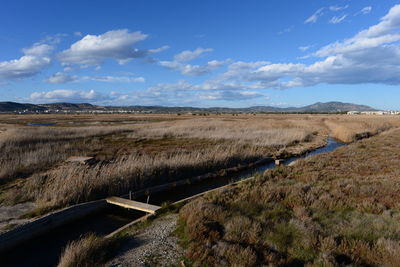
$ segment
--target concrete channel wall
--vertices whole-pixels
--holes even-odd
[[[106,201],[104,199],[100,200],[79,204],[45,216],[32,222],[25,224],[7,232],[0,235],[0,253],[10,249],[23,242],[40,235],[55,228],[72,221],[80,218],[91,213],[103,208],[107,205]]]
[[[29,223],[23,225],[0,235],[0,252],[3,252],[14,247],[19,244],[30,239],[40,235],[55,228],[99,210],[107,205],[105,198],[100,200],[94,201],[76,205],[48,215]],[[190,184],[208,179],[225,176],[271,162],[273,162],[273,158],[265,158],[255,162],[231,168],[220,170],[220,171],[173,182],[133,192],[131,195],[132,199],[140,198],[146,195],[163,192],[179,186]],[[140,221],[147,218],[147,216],[144,218],[140,218],[135,221]],[[202,196],[205,192],[194,197]],[[116,233],[120,232],[121,230],[117,228]],[[121,196],[127,198],[129,194]],[[109,235],[113,236],[114,232]],[[131,225],[133,222],[128,225]]]
[[[167,191],[173,188],[185,185],[191,184],[205,180],[229,175],[264,164],[274,162],[274,159],[270,158],[264,158],[252,163],[247,164],[221,170],[220,171],[194,177],[165,184],[148,188],[133,192],[131,195],[132,199],[136,199],[144,196],[156,193]],[[127,195],[120,196],[125,198],[129,197],[129,194],[125,194]]]

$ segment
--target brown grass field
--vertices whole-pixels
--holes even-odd
[[[35,201],[39,209],[31,214],[40,215],[53,209],[109,196],[122,194],[149,186],[198,175],[262,158],[302,153],[325,144],[325,136],[330,135],[346,142],[373,135],[400,125],[399,116],[298,115],[267,115],[259,114],[194,116],[190,115],[151,115],[0,115],[0,203],[7,205],[29,201]],[[64,162],[70,156],[94,156],[99,162],[92,166],[78,165]],[[36,127],[26,125],[30,123],[56,122],[56,126]]]
[[[180,235],[185,245],[189,247],[188,256],[194,266],[358,266],[400,266],[400,168],[400,129],[392,129],[377,136],[342,147],[331,153],[322,154],[299,161],[293,166],[280,167],[266,172],[252,179],[207,195],[186,205],[180,211]],[[351,122],[341,119],[332,122],[328,119],[326,123],[335,133],[343,127],[357,129],[362,122],[361,117],[350,127]]]

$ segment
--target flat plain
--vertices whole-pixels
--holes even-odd
[[[384,254],[374,255],[376,245],[389,246],[397,232],[394,221],[396,201],[388,198],[391,184],[382,183],[384,188],[376,187],[378,176],[390,174],[390,183],[396,183],[388,158],[398,152],[396,128],[400,126],[400,116],[387,116],[308,114],[215,114],[192,115],[188,114],[140,115],[0,115],[0,211],[7,211],[0,221],[1,231],[6,231],[20,224],[64,207],[133,191],[248,163],[267,157],[282,158],[299,155],[325,145],[329,136],[348,143],[377,135],[381,136],[358,142],[331,154],[301,161],[294,167],[284,167],[268,172],[257,179],[222,193],[209,195],[184,207],[180,214],[180,231],[189,248],[189,260],[202,264],[233,263],[240,259],[248,266],[262,263],[285,264],[298,261],[305,263],[375,262]],[[97,163],[90,165],[72,163],[65,160],[72,156],[93,157]],[[386,234],[374,234],[375,228],[357,229],[363,225],[374,225],[375,221]],[[372,253],[376,259],[365,258],[365,253]],[[331,253],[315,248],[325,246]],[[380,214],[390,214],[391,218],[383,218]],[[362,250],[360,255],[353,254],[354,250]],[[363,179],[366,174],[372,179]]]

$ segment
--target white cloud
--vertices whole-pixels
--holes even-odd
[[[148,52],[152,54],[154,53],[158,53],[166,50],[170,48],[170,47],[166,45],[159,48],[153,49],[148,50],[150,51]]]
[[[29,101],[36,103],[46,103],[63,102],[80,103],[89,102],[89,103],[105,105],[126,103],[132,98],[128,95],[113,91],[108,94],[101,93],[94,90],[77,90],[59,89],[57,90],[41,92],[35,92],[30,95]]]
[[[31,94],[30,98],[33,102],[38,103],[38,102],[42,103],[47,102],[62,102],[67,101],[72,102],[91,101],[95,101],[102,100],[109,97],[107,97],[93,90],[86,91],[82,91],[68,90],[60,89],[52,91],[44,92],[35,92]]]
[[[301,46],[297,48],[301,51],[304,52],[312,48],[314,46],[312,45],[308,45],[306,46]]]
[[[329,9],[330,10],[334,12],[343,10],[348,8],[349,6],[350,5],[346,5],[344,6],[330,6]]]
[[[60,72],[57,72],[51,76],[46,80],[48,83],[59,84],[71,82],[77,80],[77,77],[75,76],[68,75],[64,73]]]
[[[392,7],[389,11],[385,16],[381,18],[379,23],[361,31],[351,38],[345,40],[341,42],[336,42],[328,45],[322,48],[314,54],[321,57],[339,53],[349,53],[353,51],[358,51],[362,49],[374,48],[386,44],[393,43],[400,40],[400,34],[398,31],[400,27],[400,5],[395,5],[397,6]]]
[[[266,96],[257,92],[249,91],[237,92],[239,91],[219,91],[221,92],[209,93],[199,93],[198,97],[203,100],[216,100],[233,101],[237,101],[253,99],[262,97]]]
[[[76,81],[87,81],[108,82],[115,82],[136,83],[141,83],[145,82],[145,78],[144,77],[140,77],[118,76],[86,76],[80,77],[73,75],[68,75],[64,73],[60,72],[57,72],[46,80],[48,83],[59,84],[71,82]]]
[[[214,60],[210,61],[209,61],[204,65],[199,65],[183,64],[179,62],[173,61],[160,61],[159,63],[160,65],[172,70],[180,71],[182,74],[192,76],[197,76],[204,75],[209,73],[213,70],[217,69],[223,66],[229,62],[229,60],[220,61]]]
[[[366,14],[370,13],[372,10],[372,6],[367,6],[363,8],[360,10],[361,13],[365,15]]]
[[[143,77],[135,77],[117,76],[86,76],[81,79],[83,80],[89,80],[101,82],[128,82],[126,83],[135,82],[141,82],[139,83],[145,82],[145,78]]]
[[[225,86],[230,86],[230,90],[243,90],[272,88],[281,89],[303,86],[311,86],[322,83],[335,84],[357,84],[370,83],[400,85],[400,43],[400,5],[396,5],[376,24],[358,33],[351,38],[327,45],[311,55],[317,59],[313,64],[291,63],[247,62],[237,62],[230,65],[227,72],[223,73],[213,80],[194,87],[199,90],[224,90]]]
[[[174,71],[180,71],[183,75],[196,76],[204,75],[209,73],[213,70],[217,69],[227,64],[231,60],[225,60],[221,61],[215,60],[209,61],[204,65],[197,65],[187,64],[186,62],[193,60],[200,57],[203,53],[214,51],[210,48],[205,49],[201,48],[198,48],[192,51],[187,50],[180,53],[174,56],[174,61],[160,61],[159,64],[160,65]]]
[[[317,10],[317,11],[304,21],[305,24],[309,23],[313,23],[317,22],[318,19],[324,14],[323,12],[325,8],[323,7]]]
[[[166,49],[166,47],[150,50],[140,50],[133,47],[133,45],[146,39],[148,35],[138,32],[130,32],[126,29],[120,30],[112,30],[100,35],[85,35],[82,39],[71,45],[70,48],[59,53],[58,57],[62,64],[67,65],[81,65],[85,66],[102,64],[106,59],[115,59],[119,64],[123,64],[135,58],[142,58],[152,53],[159,52]]]
[[[335,16],[331,18],[329,22],[332,24],[337,24],[343,22],[347,16],[347,14],[345,14],[341,16]]]
[[[174,56],[174,61],[177,62],[185,62],[193,60],[199,57],[203,54],[208,52],[212,52],[213,50],[212,48],[208,48],[204,49],[202,48],[198,48],[192,51],[188,50],[183,51],[180,53]]]
[[[12,80],[16,80],[25,78],[33,76],[41,72],[44,68],[48,67],[51,63],[51,58],[49,54],[53,50],[53,46],[47,44],[41,43],[35,43],[32,47],[26,48],[22,50],[25,55],[17,59],[6,61],[0,62],[0,81]]]
[[[50,53],[54,48],[53,46],[46,44],[36,43],[31,47],[22,49],[25,55],[36,56],[44,56],[50,54]]]

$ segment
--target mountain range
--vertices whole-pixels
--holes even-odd
[[[215,107],[207,108],[185,107],[146,106],[100,106],[87,103],[81,103],[77,104],[73,103],[61,103],[39,104],[8,102],[0,102],[0,112],[4,113],[23,112],[36,112],[40,113],[44,112],[71,111],[69,112],[84,111],[122,111],[120,110],[131,111],[161,113],[194,112],[205,112],[214,113],[218,112],[223,113],[257,112],[274,113],[334,113],[350,111],[372,111],[376,109],[369,106],[349,103],[337,102],[318,102],[311,105],[300,107],[290,107],[284,108],[269,106],[254,106],[246,108],[235,108]]]

